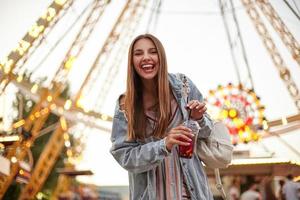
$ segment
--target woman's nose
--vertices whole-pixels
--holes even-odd
[[[143,57],[143,60],[150,60],[151,58],[149,54],[147,53],[145,53]]]

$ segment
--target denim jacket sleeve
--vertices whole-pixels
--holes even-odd
[[[198,122],[201,128],[198,134],[198,138],[200,139],[204,139],[210,136],[211,135],[211,131],[213,126],[213,122],[209,115],[206,113],[202,116],[204,117],[200,120],[198,120]],[[192,81],[187,77],[186,77],[190,88],[189,97],[188,95],[189,100],[197,100],[201,102],[203,102],[203,97],[201,93]]]
[[[123,112],[119,108],[119,100],[116,106],[115,113],[113,121],[112,133],[111,138],[112,146],[110,152],[118,163],[125,169],[130,172],[135,173],[141,173],[150,170],[154,168],[169,154],[166,148],[164,139],[159,140],[146,143],[135,141],[127,141],[127,121],[125,117]]]

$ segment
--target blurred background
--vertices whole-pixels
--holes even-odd
[[[128,46],[133,38],[139,34],[149,32],[158,37],[164,45],[167,56],[169,73],[185,73],[197,86],[207,101],[209,114],[215,119],[223,120],[229,128],[234,149],[234,159],[229,167],[221,170],[221,177],[226,191],[233,199],[252,187],[259,192],[263,199],[280,199],[280,192],[283,185],[290,181],[285,176],[292,175],[291,181],[296,183],[300,174],[300,151],[299,147],[300,135],[300,80],[300,2],[296,0],[188,0],[184,1],[174,0],[129,0],[125,1],[101,0],[21,0],[0,0],[0,25],[1,29],[0,46],[1,69],[0,74],[0,199],[73,199],[128,199],[128,181],[127,172],[119,166],[109,153],[111,126],[116,100],[125,90]],[[213,170],[207,169],[215,199],[221,198],[215,187]]]

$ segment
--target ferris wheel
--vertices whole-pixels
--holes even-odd
[[[115,21],[106,35],[102,32],[96,32],[97,26],[102,26],[105,17],[110,10],[111,1],[91,0],[83,6],[81,2],[74,0],[54,0],[33,25],[12,51],[1,62],[0,90],[3,96],[10,90],[10,86],[14,85],[18,92],[27,97],[33,102],[27,115],[19,115],[17,119],[11,123],[11,130],[17,137],[5,151],[4,157],[10,162],[10,170],[8,174],[0,177],[0,199],[4,196],[8,188],[17,176],[20,176],[20,162],[28,157],[30,149],[41,134],[53,131],[52,135],[37,161],[19,198],[24,199],[33,198],[40,191],[55,163],[62,149],[66,147],[66,154],[68,159],[65,165],[70,168],[74,167],[74,149],[71,144],[70,135],[77,131],[79,123],[81,131],[95,128],[109,132],[112,117],[102,111],[105,102],[117,75],[120,71],[120,66],[130,42],[143,19],[144,12],[150,8],[147,30],[158,21],[159,12],[163,1],[154,1],[152,5],[146,0],[128,0],[118,12]],[[237,76],[239,80],[238,86],[231,83],[212,89],[206,99],[209,104],[209,112],[214,118],[223,120],[228,126],[234,144],[256,141],[266,136],[270,128],[282,124],[282,119],[268,121],[264,115],[264,107],[255,91],[248,60],[245,52],[243,51],[244,60],[247,66],[250,86],[243,85],[239,75],[239,67],[235,66]],[[298,114],[284,119],[286,123],[300,120],[300,95],[298,87],[275,44],[265,23],[260,17],[264,16],[280,38],[290,53],[293,60],[300,66],[300,48],[299,44],[269,1],[265,0],[241,0],[241,4],[262,41],[284,85],[297,109]],[[226,8],[231,10],[233,15],[240,44],[243,48],[243,41],[234,11],[234,7],[232,0],[228,2],[218,0],[226,31],[228,28],[225,13]],[[81,76],[76,80],[77,84],[72,94],[67,94],[69,79],[76,70],[81,70]],[[52,55],[57,58],[51,62],[53,70],[44,76],[43,80],[36,79],[42,71],[49,72],[45,69],[50,67],[44,63],[50,60]],[[52,114],[58,117],[56,125],[45,127],[47,121]],[[228,30],[227,35],[233,61],[236,56],[232,50],[233,40]],[[83,65],[84,58],[91,49],[95,54],[89,58],[93,61]],[[95,51],[95,33],[105,39],[96,44],[99,48]],[[47,39],[55,36],[55,40],[52,45],[47,44]],[[62,190],[62,185],[67,181],[61,178],[62,182],[55,192]],[[65,49],[64,53],[54,54],[59,47]],[[72,9],[78,8],[79,15],[72,15]],[[57,35],[56,29],[64,29],[62,34]],[[69,37],[70,32],[76,33]]]

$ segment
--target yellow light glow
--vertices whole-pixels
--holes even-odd
[[[54,103],[50,105],[50,109],[52,110],[56,109],[57,105],[56,107],[56,103],[55,105]]]
[[[253,139],[254,141],[258,141],[259,137],[259,135],[257,134],[253,134]]]
[[[47,101],[50,102],[53,100],[52,96],[50,95],[47,96]]]
[[[239,123],[239,119],[237,118],[235,118],[231,121],[233,121],[235,127],[236,126],[237,127]]]
[[[56,10],[54,8],[50,7],[49,7],[46,12],[42,17],[44,19],[48,21],[49,23],[56,15]]]
[[[16,51],[21,55],[22,55],[28,50],[31,45],[30,43],[24,40],[21,40],[18,45],[18,47],[14,50]]]
[[[244,124],[242,119],[238,118],[234,118],[233,121],[233,122],[237,128],[241,128],[239,127],[243,126],[243,124]]]
[[[76,106],[80,108],[84,108],[85,106],[84,107],[85,103],[85,99],[81,94],[80,96],[76,103]]]
[[[71,145],[70,141],[65,141],[65,145],[68,149]]]
[[[237,111],[234,109],[230,109],[229,112],[229,117],[233,118],[237,116]]]
[[[39,200],[43,199],[44,196],[42,192],[39,192],[36,196],[37,199]]]
[[[102,120],[107,121],[108,117],[107,115],[103,114],[102,113],[101,118]]]
[[[61,115],[63,114],[64,110],[62,107],[59,107],[57,110],[58,114]]]
[[[287,118],[286,117],[282,117],[282,124],[285,125],[288,123]]]
[[[248,139],[250,138],[250,133],[248,132],[243,132],[242,134],[243,138]]]
[[[30,119],[32,122],[35,118],[35,116],[31,114],[29,118],[30,118]]]
[[[36,93],[38,89],[38,84],[34,84],[31,89],[32,94],[33,93]]]
[[[67,111],[68,110],[71,108],[72,102],[70,99],[66,101],[64,105],[64,107]]]
[[[41,110],[41,114],[44,115],[48,113],[49,111],[49,109],[47,108],[45,108]]]
[[[51,21],[56,15],[56,10],[54,8],[50,7],[49,9],[48,7],[48,15],[46,19],[47,21]]]
[[[261,104],[260,103],[260,102],[257,98],[255,101],[256,106],[257,105]]]
[[[249,126],[245,126],[245,130],[246,132],[250,132],[251,130]]]
[[[18,81],[16,82],[21,82],[23,80],[23,76],[21,75],[19,75],[16,80]]]
[[[67,151],[67,155],[68,157],[72,157],[73,154],[71,149],[68,149]]]
[[[73,65],[75,60],[76,60],[76,58],[72,56],[70,56],[66,62],[64,66],[64,67],[66,70],[70,70],[71,69]]]
[[[259,116],[258,123],[261,124],[263,123],[263,115],[258,114],[260,115]]]
[[[13,124],[13,127],[14,129],[19,128],[19,127],[24,125],[25,124],[25,120],[23,119],[21,120],[20,120],[17,122]]]
[[[268,125],[267,121],[265,120],[263,120],[263,129],[266,130],[269,128]]]
[[[35,118],[39,118],[41,116],[40,112],[37,112],[34,114]]]
[[[67,0],[55,0],[55,3],[59,5],[64,5],[65,4]]]
[[[221,114],[222,119],[226,119],[228,116],[228,111],[227,110],[223,110],[222,109]]]
[[[36,22],[31,28],[28,33],[30,33],[28,34],[34,38],[37,38],[44,29],[45,27],[42,25],[38,25]]]
[[[64,140],[69,140],[69,134],[68,133],[64,133],[63,138],[64,136]]]
[[[81,155],[77,156],[77,160],[80,161],[84,160],[83,159],[83,156],[80,154]]]
[[[243,137],[243,133],[245,133],[241,130],[239,130],[238,133],[239,136],[242,137]]]
[[[14,64],[14,60],[12,59],[8,59],[10,60],[7,60],[3,66],[4,68],[4,73],[7,74],[11,71],[12,65]]]
[[[251,138],[247,137],[245,138],[244,139],[245,142],[250,142],[251,140]]]
[[[16,163],[17,162],[17,158],[13,156],[11,159],[12,164],[13,163]]]
[[[60,118],[60,123],[63,130],[66,131],[68,129],[66,119],[63,117]]]
[[[227,100],[223,103],[228,107],[230,107],[231,104],[229,100]]]
[[[74,159],[72,157],[68,157],[67,161],[68,159],[68,163],[74,163]]]
[[[24,172],[21,168],[21,170],[19,170],[19,174],[22,175],[24,174]]]
[[[29,141],[27,141],[25,145],[26,145],[27,148],[30,148],[31,146],[31,142]]]

